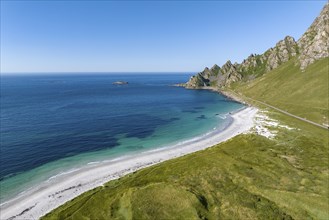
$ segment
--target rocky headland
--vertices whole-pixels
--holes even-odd
[[[320,14],[297,42],[292,36],[286,36],[284,39],[279,41],[274,47],[269,49],[262,54],[252,54],[241,62],[232,64],[230,60],[220,67],[216,64],[212,67],[210,69],[207,67],[202,71],[191,77],[188,82],[180,85],[191,89],[210,87],[220,90],[231,85],[233,83],[243,80],[245,81],[252,80],[270,71],[275,69],[281,65],[292,59],[296,59],[295,65],[299,66],[302,71],[308,66],[316,61],[329,56],[329,2],[324,7]]]

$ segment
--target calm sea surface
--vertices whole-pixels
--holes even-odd
[[[16,195],[41,181],[45,181],[68,170],[76,169],[80,166],[122,156],[131,153],[167,146],[199,136],[219,127],[225,127],[229,122],[225,115],[244,106],[213,92],[198,90],[188,90],[170,85],[187,81],[191,75],[184,74],[103,74],[59,75],[41,75],[1,76],[1,124],[0,128],[1,136],[0,172],[1,202]],[[129,85],[115,85],[111,83],[119,80],[128,81]]]

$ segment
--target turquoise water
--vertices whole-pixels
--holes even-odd
[[[187,81],[190,75],[184,74],[112,74],[110,75],[65,75],[21,76],[1,76],[1,85],[1,203],[38,184],[84,166],[144,151],[171,146],[181,142],[207,133],[217,128],[224,128],[230,121],[225,117],[228,113],[243,107],[241,104],[234,102],[219,94],[210,91],[198,90],[188,90],[170,85]],[[128,85],[117,86],[111,83],[120,80],[129,81]]]

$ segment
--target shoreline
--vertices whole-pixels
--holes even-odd
[[[245,107],[227,116],[232,118],[232,122],[224,129],[217,129],[198,138],[185,141],[175,145],[148,151],[143,152],[136,155],[131,155],[106,162],[94,164],[93,166],[87,166],[69,174],[58,177],[47,183],[42,184],[36,189],[26,193],[26,194],[2,204],[0,208],[1,214],[1,219],[32,219],[39,218],[68,201],[87,191],[100,186],[107,182],[121,177],[125,175],[146,167],[168,160],[182,156],[211,147],[229,139],[239,134],[249,131],[254,125],[254,118],[258,110],[253,107]]]
[[[181,84],[176,84],[172,86],[178,87],[182,87],[186,89],[201,90],[207,90],[215,92],[220,94],[228,98],[229,99],[239,103],[241,103],[248,106],[252,106],[244,100],[238,97],[227,91],[220,90],[219,88],[215,88],[211,86],[196,87],[196,88],[191,87],[187,87],[185,83],[179,83]]]

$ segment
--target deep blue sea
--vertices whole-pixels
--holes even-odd
[[[219,126],[225,127],[229,122],[225,116],[228,112],[244,107],[241,104],[234,102],[219,94],[210,91],[198,90],[189,90],[171,85],[177,83],[186,82],[192,74],[98,74],[8,75],[1,75],[1,124],[0,128],[1,136],[0,172],[1,202],[20,193],[33,185],[66,171],[92,162],[118,157],[124,155],[171,145],[206,133]],[[113,85],[112,83],[119,80],[128,81],[129,85]]]

